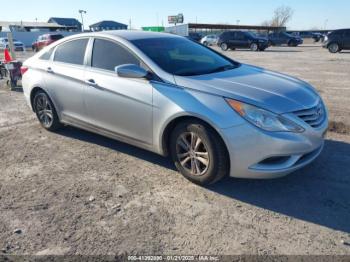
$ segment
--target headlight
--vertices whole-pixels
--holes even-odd
[[[227,103],[240,115],[249,122],[254,125],[262,129],[267,131],[278,132],[292,132],[299,133],[304,132],[304,129],[295,123],[281,116],[260,108],[247,104],[231,99],[226,99]]]

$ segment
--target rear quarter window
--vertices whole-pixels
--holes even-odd
[[[77,65],[83,65],[84,63],[85,52],[88,41],[88,39],[76,39],[78,40],[74,40],[60,44],[56,49],[54,57],[54,61]]]

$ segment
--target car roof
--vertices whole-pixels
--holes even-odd
[[[124,39],[129,41],[141,39],[160,38],[180,38],[180,36],[168,33],[153,32],[141,31],[121,30],[113,30],[109,31],[95,32],[86,34],[82,34],[80,35],[97,36],[116,36]]]

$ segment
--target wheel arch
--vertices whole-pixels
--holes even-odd
[[[34,104],[34,98],[36,93],[40,91],[44,91],[47,95],[47,92],[42,88],[38,86],[36,86],[32,88],[30,94],[30,104],[33,112],[35,112],[33,102]]]
[[[340,43],[341,42],[335,41],[334,40],[332,41],[327,44],[327,48],[329,48],[329,46],[333,44],[337,44],[340,50],[341,48],[342,50],[342,47]]]
[[[60,119],[60,115],[58,111],[57,110],[57,106],[54,100],[48,91],[44,88],[40,86],[37,85],[31,89],[30,96],[30,104],[33,112],[35,112],[33,104],[35,95],[37,92],[41,91],[45,92],[45,93],[49,98],[53,104],[57,113]]]
[[[220,131],[211,122],[204,119],[198,116],[192,115],[181,115],[175,117],[167,123],[164,129],[163,130],[161,138],[161,146],[162,152],[165,156],[169,155],[169,146],[170,138],[172,131],[178,123],[185,121],[194,120],[192,121],[197,121],[201,122],[211,128],[221,140],[225,146],[225,149],[228,157],[230,157],[230,154],[224,139],[220,133]]]

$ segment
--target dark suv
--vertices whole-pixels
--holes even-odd
[[[202,37],[199,33],[194,32],[190,32],[187,38],[191,40],[196,42],[200,42],[200,41]]]
[[[254,34],[250,32],[236,31],[226,31],[228,32],[224,32],[219,36],[218,45],[224,51],[228,51],[226,50],[231,49],[233,50],[237,48],[248,48],[252,50],[253,51],[264,51],[268,46],[268,40],[265,38],[259,37]]]
[[[285,32],[277,32],[275,33],[269,34],[268,38],[270,47],[271,46],[281,45],[285,44],[289,46],[297,46],[303,44],[303,39],[300,37],[291,35]]]
[[[325,41],[323,47],[328,49],[331,53],[336,53],[341,51],[342,50],[350,50],[350,29],[341,29],[339,30],[335,30],[330,33],[325,37]]]

